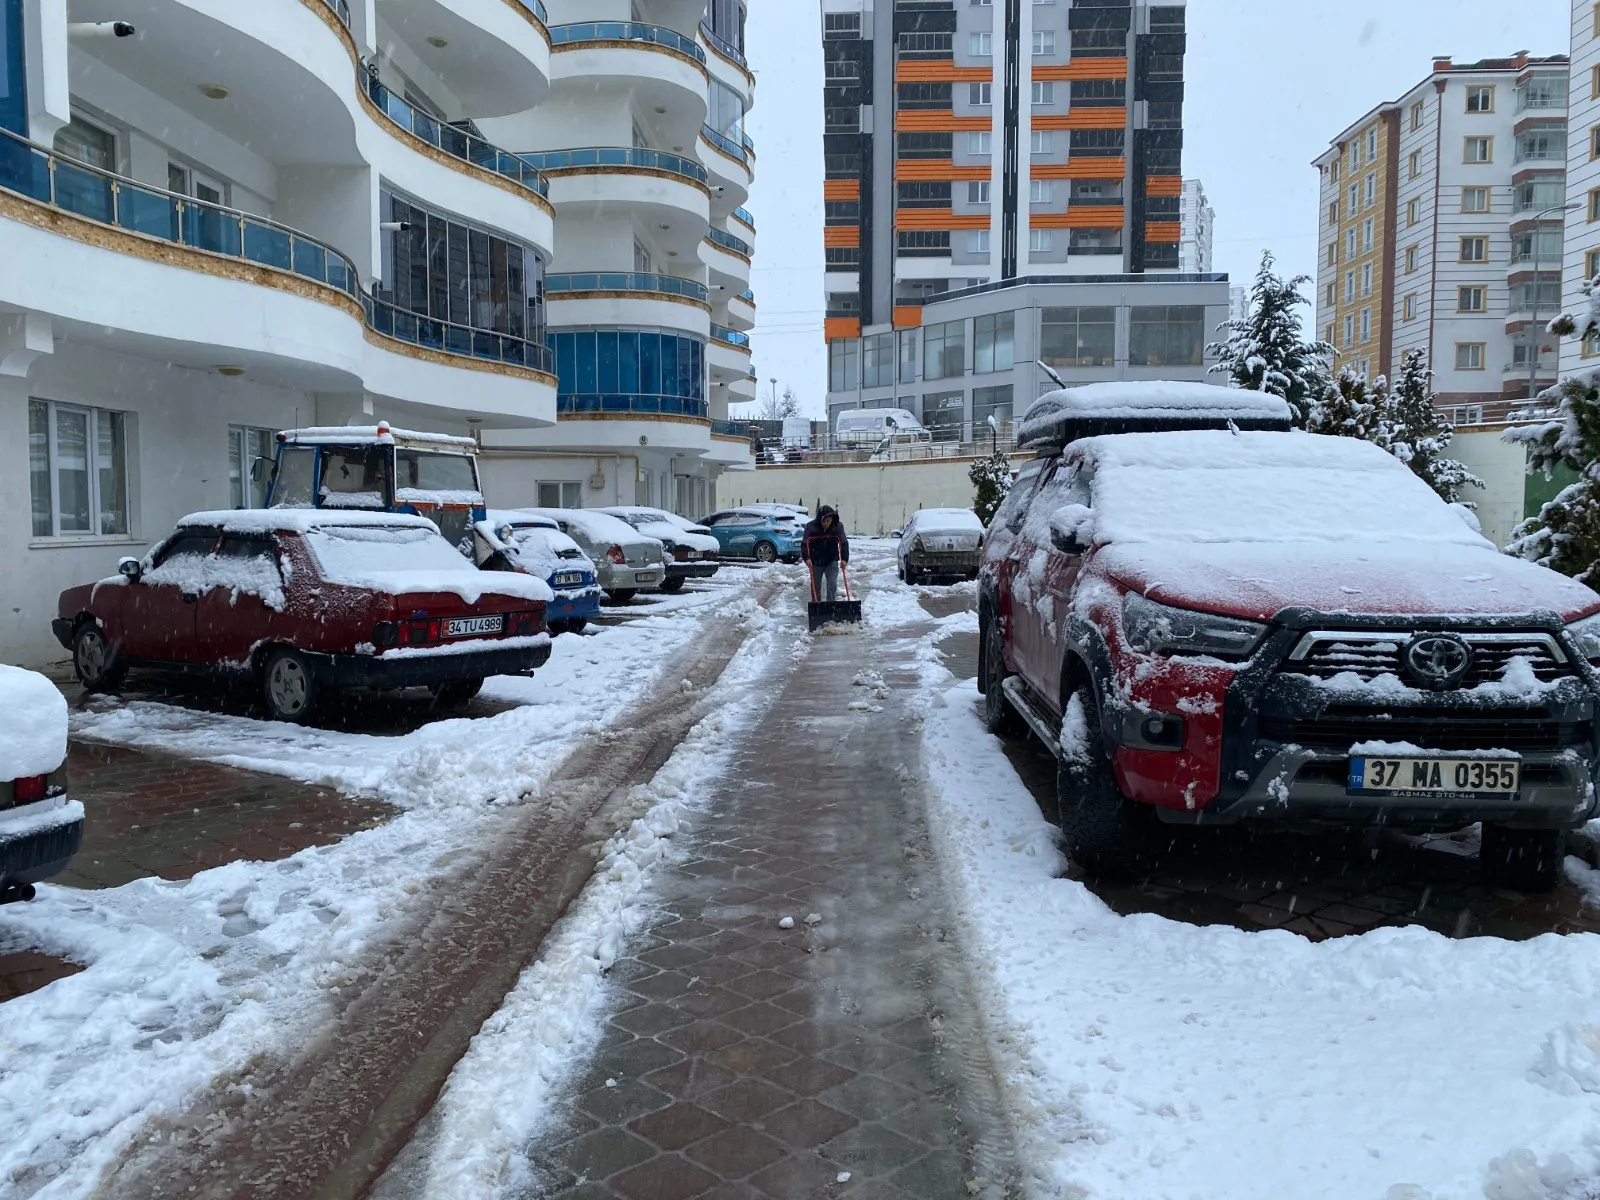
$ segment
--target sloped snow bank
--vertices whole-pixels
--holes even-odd
[[[0,712],[5,713],[6,731],[0,745],[0,782],[49,773],[57,769],[65,759],[67,748],[67,704],[51,682],[39,673],[0,663]]]
[[[1336,1200],[1565,1200],[1594,1194],[1600,1161],[1600,936],[1548,935],[1520,943],[1487,938],[1454,941],[1418,928],[1390,929],[1314,944],[1294,934],[1194,926],[1147,914],[1119,917],[1082,885],[1060,877],[1064,863],[1032,797],[978,717],[974,684],[938,690],[925,725],[931,832],[986,1014],[1033,1196],[1087,1200],[1277,1200],[1322,1196]]]

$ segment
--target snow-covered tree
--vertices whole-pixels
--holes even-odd
[[[1483,481],[1471,473],[1463,462],[1445,456],[1454,438],[1454,429],[1438,412],[1431,386],[1432,374],[1423,351],[1413,349],[1403,354],[1398,385],[1389,391],[1387,449],[1403,461],[1447,502],[1454,503],[1460,500],[1463,488],[1484,488]]]
[[[1010,491],[1012,472],[1008,454],[998,449],[990,457],[975,461],[969,471],[969,477],[975,488],[974,511],[986,528]]]
[[[1506,550],[1510,554],[1531,560],[1595,586],[1600,583],[1600,471],[1600,393],[1591,373],[1567,378],[1541,398],[1555,400],[1556,414],[1551,421],[1506,430],[1505,439],[1528,446],[1530,471],[1539,469],[1548,476],[1562,464],[1578,472],[1579,480],[1565,488],[1536,515],[1518,525]]]
[[[1372,381],[1346,367],[1312,404],[1305,426],[1311,433],[1355,438],[1372,442],[1392,452],[1392,407],[1388,382],[1383,375]]]
[[[1251,294],[1248,318],[1224,322],[1218,330],[1227,334],[1226,340],[1210,344],[1208,351],[1219,358],[1211,371],[1228,374],[1235,385],[1243,389],[1262,391],[1283,397],[1294,411],[1298,424],[1304,425],[1329,384],[1329,365],[1335,352],[1331,344],[1304,340],[1300,307],[1310,304],[1299,288],[1312,280],[1304,275],[1286,279],[1276,274],[1274,255],[1265,251]]]

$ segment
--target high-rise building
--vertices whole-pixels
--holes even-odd
[[[755,152],[742,129],[754,82],[743,56],[743,0],[547,0],[449,5],[290,0],[253,4],[139,6],[126,37],[55,0],[0,0],[0,511],[0,569],[12,582],[0,627],[0,661],[36,663],[60,655],[48,628],[61,588],[114,573],[118,556],[144,554],[185,512],[261,505],[276,431],[297,426],[377,423],[479,436],[491,505],[655,503],[698,516],[721,470],[754,465],[748,442],[726,418],[728,402],[755,397],[747,332],[755,321],[749,280],[755,222],[744,209]]]
[[[1181,3],[993,0],[823,0],[827,302],[830,338],[859,337],[863,327],[906,323],[927,298],[956,288],[1028,276],[1135,274],[1179,266],[1185,6]]]
[[[1584,286],[1600,276],[1600,19],[1591,0],[1572,0],[1570,87],[1566,99],[1568,137],[1566,156],[1566,202],[1568,210],[1563,251],[1562,288],[1562,311],[1587,311],[1588,299],[1584,293]],[[1561,374],[1600,365],[1600,337],[1584,342],[1573,339],[1563,339],[1559,351]]]
[[[1336,364],[1370,376],[1395,373],[1403,353],[1420,348],[1429,358],[1440,403],[1457,425],[1496,423],[1529,394],[1530,336],[1558,310],[1566,165],[1567,57],[1534,58],[1521,54],[1463,64],[1437,58],[1429,75],[1395,101],[1380,104],[1338,134],[1315,163],[1321,173],[1316,329],[1337,351]],[[1554,338],[1545,335],[1538,355],[1536,388],[1554,381]]]
[[[1178,268],[1183,273],[1208,273],[1212,270],[1214,211],[1207,200],[1203,185],[1198,179],[1186,179],[1183,183],[1180,214],[1181,234]]]

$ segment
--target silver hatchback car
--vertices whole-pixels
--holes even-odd
[[[527,508],[518,511],[546,517],[556,522],[561,531],[573,539],[595,564],[600,587],[614,600],[625,601],[632,599],[640,590],[659,590],[667,577],[664,543],[641,533],[622,520],[599,511],[582,509]]]

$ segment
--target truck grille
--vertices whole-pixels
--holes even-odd
[[[1410,631],[1336,631],[1309,634],[1300,642],[1282,668],[1283,672],[1329,679],[1342,674],[1352,674],[1367,682],[1388,673],[1405,679],[1401,658],[1405,646],[1415,635]],[[1551,635],[1540,633],[1489,634],[1464,633],[1460,635],[1474,651],[1473,666],[1459,687],[1467,688],[1500,680],[1512,658],[1526,659],[1539,681],[1550,682],[1575,674],[1565,653]]]
[[[1333,706],[1316,718],[1263,717],[1258,728],[1261,736],[1272,741],[1295,744],[1307,749],[1346,752],[1352,744],[1368,741],[1407,742],[1428,750],[1506,749],[1523,752],[1554,752],[1590,742],[1593,726],[1586,722],[1561,722],[1544,708],[1490,709],[1474,708],[1457,712],[1400,707],[1383,710]]]

